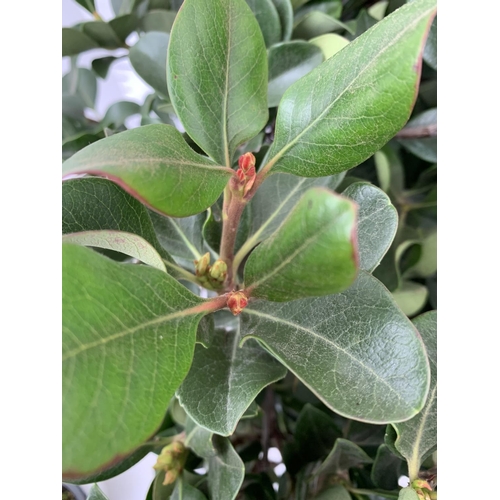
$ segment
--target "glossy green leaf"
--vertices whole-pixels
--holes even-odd
[[[250,221],[249,237],[237,253],[235,257],[235,262],[241,262],[244,256],[250,252],[256,245],[275,232],[302,196],[309,188],[317,186],[326,187],[333,190],[340,184],[344,174],[320,178],[308,179],[286,174],[277,174],[267,178],[257,191],[243,214],[249,213],[248,217]]]
[[[117,35],[113,29],[108,23],[101,21],[92,21],[83,24],[82,27],[83,32],[94,40],[100,47],[108,49],[114,49],[123,47],[123,42]]]
[[[312,11],[305,16],[295,25],[293,32],[293,38],[307,40],[334,31],[345,31],[350,32],[351,30],[348,25],[325,13],[318,11]]]
[[[341,471],[345,471],[353,467],[359,467],[365,464],[370,464],[374,461],[358,446],[347,439],[339,438],[335,442],[335,444],[328,456],[319,467],[317,474],[336,475]]]
[[[359,250],[359,263],[360,269],[371,272],[377,267],[388,250],[396,234],[398,223],[398,215],[388,196],[380,189],[368,183],[357,182],[350,185],[342,194],[356,202],[359,208],[358,213],[357,234]]]
[[[347,45],[349,44],[349,41],[345,38],[337,34],[329,33],[311,39],[309,42],[319,47],[322,51],[325,60],[330,58],[338,52]]]
[[[105,79],[112,63],[117,60],[117,57],[111,56],[95,59],[92,62],[92,69],[97,75],[103,79]]]
[[[243,482],[245,474],[244,464],[234,449],[228,438],[215,435],[214,434],[212,439],[216,454],[208,459],[209,474],[208,475],[208,482],[209,498],[213,500],[218,499],[231,500],[235,499]]]
[[[207,500],[204,494],[200,491],[189,484],[183,475],[176,481],[174,490],[170,496],[170,500]]]
[[[286,41],[290,40],[293,28],[293,8],[290,0],[272,0],[278,14],[280,20],[282,40]]]
[[[70,244],[63,244],[63,473],[69,477],[84,476],[129,454],[153,434],[162,421],[168,402],[189,369],[194,351],[197,325],[204,314],[200,307],[202,300],[192,294],[167,274],[146,266],[136,266],[116,263],[86,248]]]
[[[421,336],[426,347],[431,369],[431,384],[429,394],[424,408],[420,413],[408,421],[393,424],[397,434],[394,446],[407,460],[411,480],[416,478],[421,464],[428,456],[434,452],[437,446],[437,311],[430,311],[419,316],[413,321]]]
[[[278,105],[285,91],[295,82],[308,73],[317,66],[323,62],[323,52],[317,47],[307,42],[299,41],[293,41],[275,45],[269,49],[268,54],[269,75],[268,98],[268,103],[269,107],[274,107]]]
[[[269,163],[267,168],[302,176],[317,177],[340,172],[356,166],[381,148],[406,122],[413,106],[420,76],[420,64],[422,48],[430,22],[435,12],[435,0],[418,0],[403,7],[379,23],[293,85],[286,92],[279,106],[275,132],[275,140],[269,151]]]
[[[328,295],[342,291],[351,285],[355,279],[358,267],[358,253],[356,237],[356,224],[357,208],[351,201],[323,188],[313,188],[306,192],[276,232],[253,251],[245,266],[245,285],[251,289],[251,295],[279,302],[303,297]]]
[[[427,288],[423,285],[419,283],[411,281],[402,281],[399,287],[394,291],[392,293],[394,299],[402,311],[408,316],[413,316],[422,310],[426,303],[427,302],[428,294]]]
[[[429,385],[429,367],[423,344],[414,327],[398,308],[384,286],[370,275],[361,271],[355,283],[344,292],[326,297],[300,300],[278,305],[263,301],[252,302],[242,312],[242,336],[256,338],[265,345],[268,350],[300,379],[332,410],[344,416],[371,423],[394,422],[409,419],[421,410],[425,402]]]
[[[426,161],[433,163],[437,162],[437,109],[433,108],[425,111],[409,121],[405,128],[398,135],[398,141],[409,151],[418,157]],[[424,134],[424,137],[409,138],[414,134]]]
[[[166,62],[167,50],[169,43],[169,36],[167,33],[155,32],[150,32],[143,35],[134,46],[130,49],[129,54],[130,63],[141,78],[163,96],[168,96],[167,80],[166,75]]]
[[[94,13],[96,9],[95,8],[95,1],[93,0],[77,0],[75,1],[91,13]]]
[[[379,488],[387,490],[397,490],[399,477],[402,475],[402,468],[403,462],[399,457],[395,456],[386,444],[383,444],[378,448],[376,457],[373,464],[370,477],[374,484]]]
[[[264,126],[268,119],[267,96],[267,64],[264,41],[258,24],[252,12],[244,0],[218,0],[208,3],[204,0],[186,0],[178,14],[172,30],[168,54],[168,70],[167,77],[170,96],[177,114],[187,132],[197,144],[219,164],[230,167],[234,153],[239,145],[255,136]]]
[[[91,489],[87,498],[87,500],[108,500],[108,496],[107,498],[97,484],[94,484]]]
[[[93,39],[78,29],[72,28],[62,28],[62,57],[76,55],[80,53],[94,48],[98,48],[100,46]]]
[[[266,45],[268,47],[281,41],[281,24],[278,12],[272,0],[245,0],[252,11],[258,22]]]
[[[437,16],[433,22],[430,29],[429,34],[424,50],[423,57],[425,62],[435,70],[437,70]]]
[[[160,32],[170,33],[174,21],[177,14],[176,12],[162,9],[158,9],[156,10],[151,10],[143,17],[141,21],[142,29],[147,32],[153,31]]]
[[[232,173],[229,169],[216,166],[208,159],[195,153],[185,142],[181,135],[174,127],[166,125],[149,125],[120,133],[96,142],[78,152],[63,164],[63,175],[83,173],[105,176],[122,187],[136,198],[146,205],[161,213],[179,217],[183,217],[199,213],[214,203],[220,195]]]
[[[352,500],[352,499],[347,490],[343,486],[337,485],[339,486],[334,486],[322,491],[319,495],[315,497],[315,500]]]
[[[67,160],[69,158],[78,151],[82,149],[92,143],[105,137],[103,132],[99,132],[97,133],[84,133],[69,137],[69,138],[64,140],[62,144],[62,156],[63,160]]]
[[[227,436],[233,433],[239,420],[262,389],[268,385],[286,376],[286,369],[254,341],[245,343],[242,348],[238,347],[241,339],[239,331],[219,328],[212,332],[210,343],[205,347],[197,344],[191,369],[177,392],[180,403],[195,422],[214,433]]]
[[[68,234],[63,236],[63,242],[117,251],[137,259],[145,263],[162,271],[166,272],[166,268],[161,256],[154,248],[151,244],[136,234],[119,231],[105,230],[96,230]]]
[[[101,127],[109,127],[118,128],[124,125],[126,119],[130,116],[140,113],[140,107],[137,103],[128,101],[120,101],[112,104],[108,109],[104,117],[101,122]]]

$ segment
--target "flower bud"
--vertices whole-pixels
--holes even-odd
[[[182,442],[178,441],[174,441],[163,448],[158,458],[156,464],[152,467],[156,470],[165,470],[165,477],[163,483],[165,485],[173,483],[177,478],[182,470],[188,451]]]
[[[246,307],[248,303],[248,299],[244,293],[240,291],[232,291],[228,296],[227,302],[227,306],[235,316],[240,314],[245,307]]]
[[[253,185],[255,181],[256,176],[255,163],[256,161],[254,155],[249,152],[244,154],[239,158],[238,163],[239,167],[236,173],[238,179],[240,184],[239,190],[243,191],[243,195],[246,195]]]
[[[227,274],[227,264],[223,260],[219,259],[211,266],[209,273],[212,279],[219,283],[223,283],[225,281]]]
[[[256,160],[254,156],[251,152],[247,152],[241,156],[240,157],[238,161],[239,169],[241,169],[243,173],[247,174],[250,170],[251,169],[255,167],[255,164]]]
[[[206,254],[202,256],[200,260],[196,260],[194,261],[195,265],[195,270],[196,276],[205,276],[209,268],[210,260],[210,254],[208,251]]]

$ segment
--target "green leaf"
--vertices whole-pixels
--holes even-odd
[[[178,258],[190,261],[199,260],[206,251],[203,246],[203,240],[201,231],[205,215],[204,213],[189,217],[178,219],[169,217],[165,217],[153,212],[149,212],[153,223],[156,233],[161,244],[170,254]]]
[[[367,9],[368,14],[374,18],[378,21],[382,20],[384,18],[389,2],[388,0],[383,0],[377,2],[373,5]]]
[[[338,438],[335,442],[335,444],[328,456],[319,467],[317,474],[334,475],[338,475],[340,471],[345,471],[351,468],[373,463],[373,460],[357,445],[346,439]]]
[[[92,143],[105,137],[103,132],[100,132],[96,134],[90,133],[82,133],[75,136],[72,136],[62,142],[62,154],[63,160],[67,160],[69,158],[78,151],[82,149]]]
[[[91,13],[94,13],[96,9],[95,8],[95,1],[93,0],[77,0],[75,1]]]
[[[218,0],[208,3],[204,0],[185,0],[172,29],[172,37],[168,52],[168,68],[167,77],[170,96],[177,114],[187,132],[197,144],[219,164],[230,167],[234,153],[239,145],[255,136],[265,125],[268,119],[267,96],[267,65],[264,41],[256,19],[244,0]]]
[[[197,326],[204,314],[202,300],[192,294],[169,275],[149,267],[116,263],[87,248],[63,243],[63,473],[69,477],[83,476],[114,462],[133,451],[154,433],[161,423],[168,403],[189,369],[194,351]]]
[[[107,127],[111,127],[118,128],[124,125],[126,119],[130,116],[140,113],[140,107],[137,103],[128,101],[120,101],[112,104],[108,109],[103,119],[100,124],[102,128]]]
[[[120,252],[137,259],[164,272],[167,272],[162,258],[152,245],[138,235],[126,232],[107,230],[98,230],[94,231],[88,231],[68,234],[63,236],[63,242],[68,243],[72,243],[84,246],[97,247]]]
[[[186,423],[185,430],[186,434],[185,445],[193,450],[194,453],[203,458],[207,459],[216,455],[216,450],[212,442],[212,438],[213,434],[208,430],[199,426],[188,416]]]
[[[314,500],[352,500],[347,490],[343,486],[337,485],[339,486],[334,486],[327,489],[323,491],[317,496],[316,496]]]
[[[424,49],[423,56],[424,61],[431,67],[435,70],[437,70],[437,16],[433,22],[430,29],[428,38]]]
[[[384,191],[389,193],[396,198],[400,197],[404,188],[404,172],[403,167],[399,158],[395,151],[388,145],[387,145],[375,153],[374,158],[377,175],[380,186]]]
[[[150,10],[142,19],[141,23],[143,31],[149,32],[153,31],[160,32],[170,33],[174,21],[177,14],[176,12],[162,9],[156,10]]]
[[[111,5],[116,16],[120,16],[130,14],[139,3],[142,0],[111,0]]]
[[[328,187],[333,190],[340,184],[344,174],[320,178],[308,179],[286,174],[277,174],[267,178],[257,191],[243,214],[249,213],[251,225],[248,239],[237,253],[235,257],[235,265],[240,263],[245,255],[249,253],[253,247],[274,233],[302,196],[310,188],[316,186]]]
[[[272,0],[278,14],[280,21],[282,33],[282,40],[286,41],[290,40],[292,34],[293,26],[293,8],[290,0]]]
[[[212,332],[210,343],[205,347],[197,344],[191,369],[177,392],[180,403],[195,422],[214,433],[227,436],[233,433],[240,419],[255,398],[264,387],[286,376],[286,369],[254,341],[245,343],[242,348],[238,347],[241,339],[239,329],[235,331],[219,328]]]
[[[77,68],[75,72],[71,72],[65,75],[62,79],[63,107],[63,113],[64,111],[64,97],[69,96],[74,96],[78,102],[78,107],[83,111],[84,107],[94,108],[97,92],[97,81],[95,75],[89,70],[85,68]]]
[[[94,177],[66,180],[62,186],[62,234],[75,233],[83,231],[107,230],[122,231],[135,234],[148,241],[163,258],[171,262],[171,258],[159,242],[146,208],[138,201],[114,183],[108,180]]]
[[[293,38],[307,40],[334,31],[346,31],[351,32],[350,27],[337,19],[325,13],[318,11],[313,11],[304,16],[296,25],[293,31]]]
[[[398,434],[393,446],[408,460],[410,480],[416,479],[422,462],[435,451],[437,444],[437,330],[437,311],[430,311],[419,316],[413,321],[421,336],[426,347],[431,367],[431,382],[429,394],[424,409],[417,415],[408,421],[392,424]]]
[[[356,166],[378,150],[401,129],[409,117],[418,87],[422,47],[430,22],[435,12],[435,0],[418,0],[403,7],[377,24],[371,29],[289,88],[279,105],[275,131],[275,140],[269,151],[267,169],[273,168],[273,172],[287,172],[302,176],[317,177],[340,172]]]
[[[119,58],[112,56],[107,57],[100,58],[92,60],[92,69],[97,75],[103,79],[105,79],[108,73],[110,67],[113,62]]]
[[[274,107],[278,105],[285,91],[295,82],[308,73],[317,66],[323,62],[323,55],[321,49],[307,42],[299,41],[292,41],[275,45],[269,49],[268,54],[269,75],[268,98],[268,103],[269,107]]]
[[[78,29],[72,28],[62,28],[62,57],[76,55],[80,53],[94,48],[98,48],[99,46],[93,39]]]
[[[311,39],[309,42],[317,46],[322,50],[325,60],[330,58],[338,52],[347,45],[349,44],[349,41],[345,38],[337,34],[331,33],[333,34],[325,34]]]
[[[405,420],[417,414],[424,405],[429,385],[429,367],[423,344],[413,325],[396,306],[391,296],[380,282],[362,270],[355,283],[347,290],[339,294],[318,298],[300,300],[278,305],[263,301],[252,302],[242,311],[242,330],[244,338],[257,338],[268,350],[300,379],[330,408],[341,415],[370,423],[384,423]]]
[[[166,60],[167,50],[169,43],[169,35],[165,33],[155,32],[150,32],[143,35],[134,46],[130,49],[129,54],[130,63],[141,78],[163,96],[168,98],[168,91],[166,77]]]
[[[87,500],[108,500],[108,496],[107,498],[97,484],[94,484],[91,489],[87,498]]]
[[[401,489],[399,493],[398,500],[419,500],[419,496],[417,494],[415,490],[410,487],[406,487],[406,488]]]
[[[208,459],[208,465],[209,469],[208,478],[208,482],[209,498],[213,500],[218,499],[231,500],[235,499],[243,482],[245,474],[244,464],[234,449],[228,438],[222,437],[217,435],[213,435],[212,439],[216,455]]]
[[[376,457],[373,464],[370,477],[374,484],[379,488],[387,490],[397,490],[399,477],[402,475],[402,468],[403,462],[399,457],[395,456],[386,444],[383,444],[378,448]]]
[[[120,133],[98,141],[78,152],[63,164],[63,175],[83,173],[105,176],[122,187],[147,206],[161,213],[179,217],[183,217],[199,213],[214,203],[220,195],[232,173],[229,169],[216,166],[208,159],[195,153],[185,142],[181,135],[174,127],[166,125],[148,125]]]
[[[279,15],[277,9],[272,0],[246,0],[246,2],[252,11],[258,22],[266,45],[268,47],[281,41],[281,24]]]
[[[127,14],[122,16],[117,17],[109,21],[109,24],[116,34],[121,41],[125,44],[125,40],[131,32],[135,31],[138,25],[139,20],[135,14]]]
[[[280,302],[303,297],[328,295],[342,291],[351,285],[355,279],[358,266],[358,254],[356,238],[356,207],[351,201],[323,188],[313,188],[306,192],[276,232],[253,251],[244,267],[245,282],[252,296]]]
[[[184,474],[176,481],[174,490],[171,496],[170,495],[170,500],[207,500],[204,494],[197,489],[190,485],[184,477]]]
[[[357,234],[359,249],[360,269],[371,272],[377,267],[388,250],[396,234],[398,223],[398,216],[397,211],[386,194],[378,188],[368,183],[357,182],[350,185],[342,194],[356,202],[359,208],[358,215]]]
[[[409,121],[405,128],[401,132],[398,137],[398,141],[409,151],[418,157],[426,161],[433,163],[437,162],[437,107],[426,111]],[[430,134],[426,137],[412,138],[406,138],[417,133]]]
[[[422,310],[426,303],[427,302],[428,294],[427,288],[423,285],[419,283],[411,281],[403,281],[397,289],[392,292],[394,299],[403,312],[408,316],[413,316]]]
[[[117,35],[113,29],[108,23],[101,21],[90,21],[92,22],[87,22],[82,25],[82,31],[94,40],[100,47],[108,49],[114,49],[123,47],[123,42]]]

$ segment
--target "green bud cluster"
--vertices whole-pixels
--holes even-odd
[[[165,476],[163,485],[173,484],[182,471],[188,452],[188,450],[181,441],[174,441],[163,448],[158,458],[156,464],[152,467],[156,470],[165,470]]]
[[[207,288],[214,289],[221,289],[227,276],[227,264],[221,259],[216,260],[213,265],[210,265],[210,255],[208,252],[202,256],[200,260],[194,261],[195,265],[195,272],[199,282]]]

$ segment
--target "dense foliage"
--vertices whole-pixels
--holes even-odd
[[[148,500],[314,499],[327,500],[398,498],[409,500],[437,498],[436,416],[436,281],[436,76],[436,0],[393,1],[333,0],[111,0],[116,17],[105,23],[95,11],[94,0],[75,0],[96,18],[63,31],[63,56],[71,56],[71,69],[63,78],[63,479],[76,484],[95,483],[121,474],[151,451],[159,455]],[[78,54],[95,48],[126,49],[134,70],[153,90],[143,103],[115,102],[99,122],[88,118],[88,109],[95,106],[98,79],[105,79],[117,57],[113,54],[93,60],[91,68],[78,67]],[[139,114],[142,126],[127,130],[128,117]],[[96,485],[88,498],[106,498]],[[137,31],[139,40],[130,48],[126,39]],[[400,476],[408,476],[411,484],[401,489]]]

